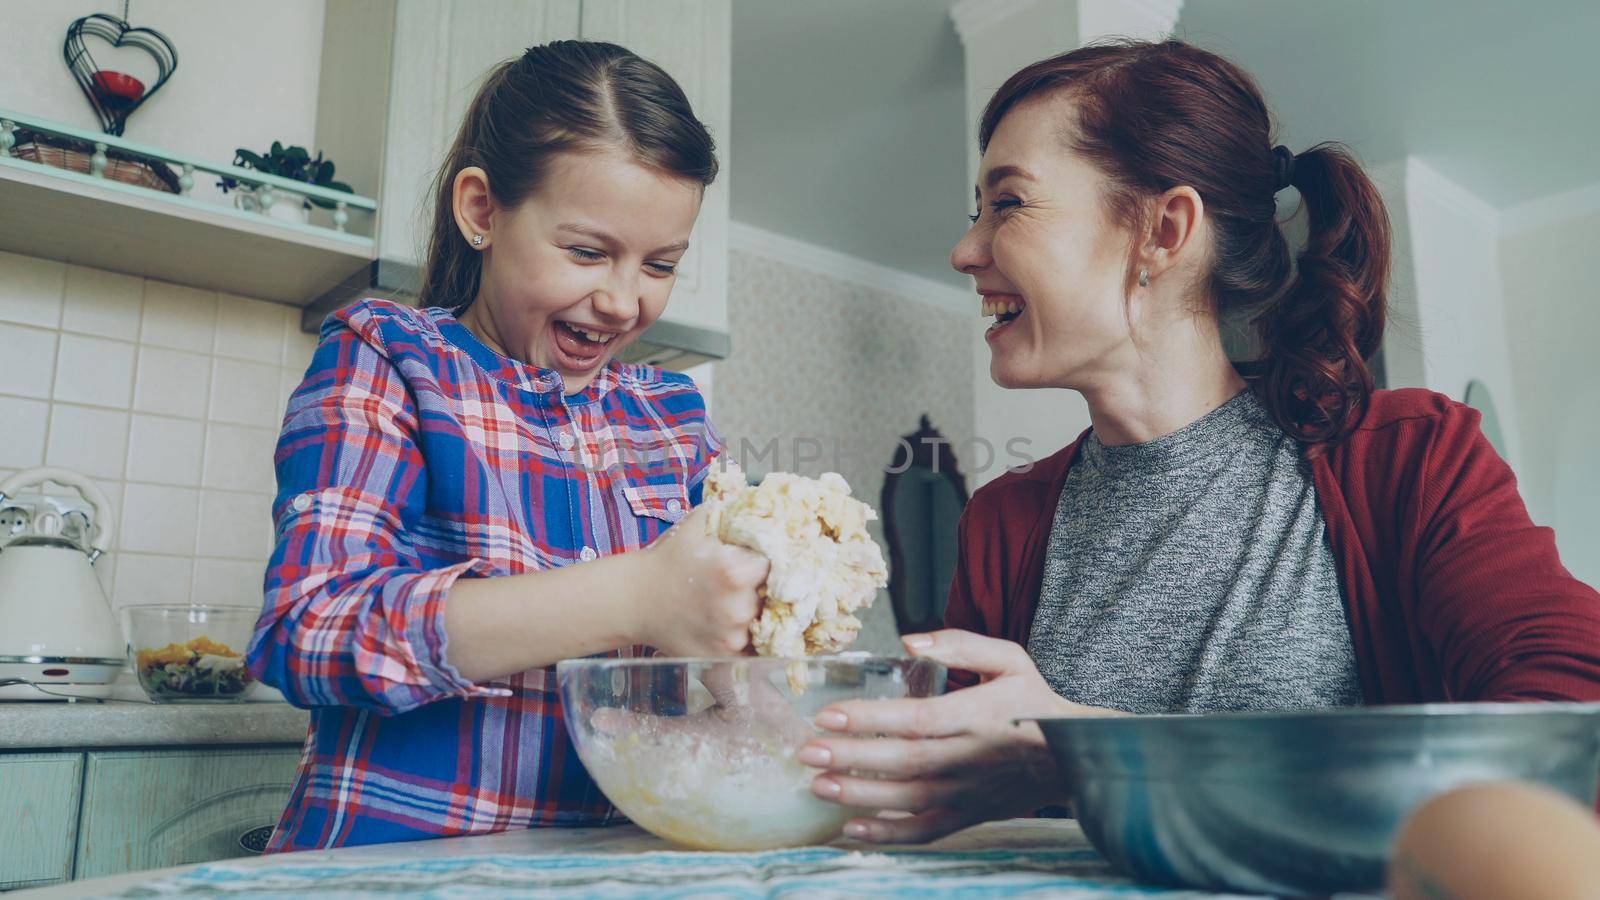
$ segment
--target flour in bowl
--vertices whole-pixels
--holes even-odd
[[[817,771],[797,762],[793,743],[773,737],[767,739],[710,726],[704,731],[689,730],[686,719],[661,719],[655,724],[634,725],[630,733],[594,742],[584,757],[585,766],[611,802],[635,823],[659,837],[685,847],[702,850],[751,851],[810,845],[832,841],[856,811],[820,800],[811,793],[810,784]]]

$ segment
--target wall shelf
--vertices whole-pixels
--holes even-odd
[[[205,163],[107,135],[93,134],[0,110],[0,243],[0,251],[67,262],[305,307],[373,261],[376,247],[372,238],[341,230],[350,213],[375,214],[374,201],[235,167]],[[16,127],[94,144],[98,155],[110,148],[183,168],[184,193],[173,194],[9,156]],[[332,228],[280,219],[187,195],[196,173],[218,174],[297,203],[302,196],[338,204],[338,225]]]
[[[83,265],[301,306],[306,305],[372,261],[373,240],[355,235],[310,234],[290,223],[265,220],[260,216],[217,208],[175,196],[164,199],[153,193],[112,183],[90,184],[87,177],[68,172],[35,171],[43,167],[11,159],[0,159],[0,250]]]

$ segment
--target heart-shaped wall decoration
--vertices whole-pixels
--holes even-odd
[[[106,14],[93,14],[74,21],[68,28],[63,50],[66,63],[96,112],[104,131],[112,135],[122,136],[128,116],[161,89],[176,68],[179,61],[174,47],[165,36],[151,29],[130,27],[126,21]],[[113,48],[132,48],[148,54],[155,62],[158,74],[155,82],[147,87],[136,78],[124,72],[102,69],[88,49],[86,39],[100,39]]]

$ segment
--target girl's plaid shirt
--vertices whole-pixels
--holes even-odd
[[[565,396],[559,374],[501,357],[442,309],[417,310],[387,301],[365,300],[329,318],[309,370],[288,404],[276,454],[275,546],[266,571],[264,608],[248,653],[252,672],[313,714],[299,773],[269,850],[317,848],[487,832],[538,825],[595,825],[616,821],[616,814],[583,768],[567,735],[552,670],[531,671],[487,684],[466,682],[449,662],[442,612],[454,580],[551,569],[643,547],[695,505],[720,443],[693,381],[681,374],[611,362],[582,393]]]

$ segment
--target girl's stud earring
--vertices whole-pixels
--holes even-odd
[[[472,238],[472,244],[477,247],[481,247],[484,242],[484,236],[481,234],[474,234]]]
[[[1147,268],[1141,268],[1138,282],[1140,286],[1149,286],[1149,273]]]

